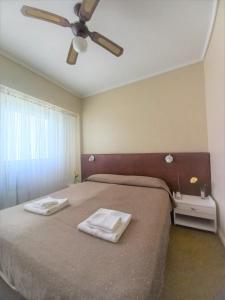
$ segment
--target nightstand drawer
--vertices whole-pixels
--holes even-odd
[[[194,216],[209,219],[215,219],[216,215],[216,211],[214,209],[210,208],[204,208],[200,207],[200,208],[195,206],[195,207],[188,206],[184,208],[181,208],[180,206],[176,208],[175,209],[175,213],[185,215]]]
[[[209,213],[215,213],[216,210],[215,207],[210,207],[197,205],[184,203],[178,202],[180,203],[176,203],[177,205],[176,207],[180,209],[190,210],[193,211]]]

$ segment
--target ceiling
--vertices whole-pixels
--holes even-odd
[[[0,0],[0,51],[4,54],[63,87],[78,96],[85,97],[135,81],[152,76],[202,60],[207,46],[216,10],[216,0],[101,0],[91,20],[88,24],[90,30],[99,32],[116,42],[124,48],[124,53],[119,59],[92,42],[88,39],[88,51],[79,56],[77,66],[66,65],[66,58],[73,35],[70,28],[66,28],[34,19],[25,17],[20,13],[20,9],[24,4],[47,10],[65,17],[71,22],[77,19],[73,12],[73,7],[76,1],[66,0],[47,0],[43,1],[29,0]]]

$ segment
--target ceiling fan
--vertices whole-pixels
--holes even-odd
[[[24,16],[36,18],[45,21],[53,23],[65,27],[70,27],[75,37],[74,38],[71,43],[67,59],[67,63],[72,65],[76,64],[77,59],[80,52],[85,52],[87,48],[87,43],[86,38],[90,37],[91,40],[112,53],[113,54],[118,57],[123,54],[123,48],[104,36],[96,32],[90,32],[87,26],[86,27],[86,22],[90,20],[100,0],[83,0],[82,3],[77,3],[74,7],[74,12],[79,17],[79,21],[71,23],[65,18],[49,12],[32,7],[24,5],[21,10],[21,11]]]

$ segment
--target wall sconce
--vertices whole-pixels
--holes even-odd
[[[173,162],[174,160],[173,156],[170,154],[169,154],[165,156],[165,162],[169,164]]]
[[[90,155],[88,159],[89,162],[94,162],[95,160],[95,156],[94,155]]]

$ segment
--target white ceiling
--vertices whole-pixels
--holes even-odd
[[[71,66],[65,63],[70,44],[73,36],[70,28],[65,28],[46,22],[24,17],[20,12],[21,6],[25,4],[50,11],[68,18],[71,22],[77,20],[72,9],[77,0],[0,0],[0,51],[38,73],[43,75],[68,90],[81,97],[91,95],[119,86],[202,60],[209,38],[216,10],[216,0],[101,0],[88,26],[91,31],[98,31],[124,47],[124,54],[118,58],[88,40],[89,47],[87,53],[80,55],[76,66]]]

